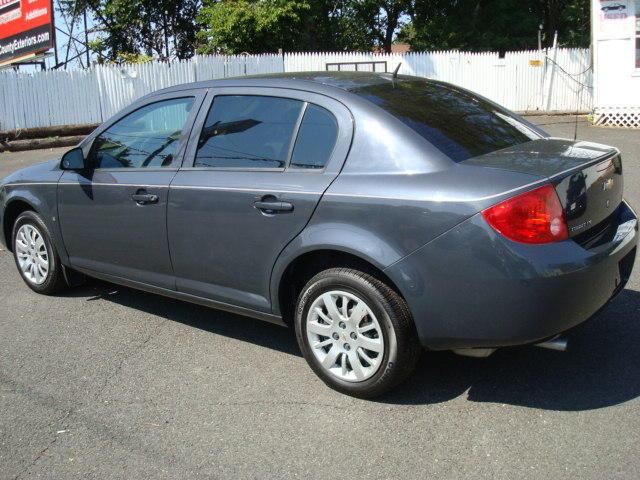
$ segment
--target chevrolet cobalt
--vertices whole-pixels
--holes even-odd
[[[432,80],[378,73],[319,72],[221,80],[176,86],[146,96],[106,122],[61,159],[19,170],[0,184],[0,236],[14,256],[18,271],[29,288],[50,295],[91,277],[293,327],[302,352],[314,372],[332,388],[357,397],[373,397],[389,390],[411,374],[422,348],[482,356],[500,347],[553,342],[564,332],[588,319],[624,288],[633,266],[638,238],[637,215],[623,199],[623,167],[620,151],[603,145],[552,138],[532,124],[488,100],[456,86]]]

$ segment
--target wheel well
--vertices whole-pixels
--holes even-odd
[[[296,302],[300,292],[309,280],[319,272],[332,268],[351,268],[366,273],[383,282],[393,289],[402,297],[401,292],[383,271],[367,261],[355,255],[335,250],[319,250],[304,254],[296,258],[285,270],[280,280],[278,292],[278,300],[282,317],[286,324],[292,325]]]
[[[12,251],[12,238],[11,238],[13,226],[19,215],[26,211],[34,211],[33,207],[26,202],[15,200],[8,205],[4,211],[3,224],[3,234],[8,251]]]

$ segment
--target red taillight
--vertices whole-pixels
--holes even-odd
[[[530,244],[540,244],[560,241],[568,239],[568,230],[562,206],[553,185],[546,185],[534,190],[524,193],[484,210],[482,214],[486,221],[496,230],[509,239],[518,242]]]

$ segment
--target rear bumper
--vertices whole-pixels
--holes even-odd
[[[422,344],[427,348],[438,350],[464,348],[509,346],[536,342],[567,330],[588,319],[624,288],[632,269],[638,241],[638,219],[627,203],[622,203],[616,235],[610,242],[591,249],[585,249],[573,240],[546,245],[528,245],[511,242],[494,231],[480,215],[476,215],[384,271],[394,281],[409,304]]]

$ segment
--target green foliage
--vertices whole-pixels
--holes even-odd
[[[240,0],[231,0],[223,2],[211,1],[205,2],[197,19],[206,27],[197,34],[201,43],[199,49],[202,53],[214,53],[221,52],[235,54],[244,52],[259,53],[276,51],[280,48],[294,50],[301,40],[298,34],[303,28],[303,19],[310,9],[309,3],[305,0],[262,0],[258,1]]]
[[[556,30],[562,46],[588,46],[590,36],[589,0],[61,0],[61,6],[66,12],[79,14],[85,8],[90,11],[100,32],[89,46],[104,61],[122,61],[123,55],[142,55],[157,58],[169,57],[188,58],[197,52],[226,54],[306,51],[370,51],[376,47],[389,52],[394,41],[409,42],[414,50],[432,50],[455,49],[476,51],[529,49],[537,47],[539,25],[543,26],[542,32],[543,46],[550,46]]]
[[[369,25],[361,17],[361,10],[357,9],[360,2],[351,0],[312,0],[310,4],[311,8],[305,19],[304,28],[300,33],[304,40],[305,50],[312,51],[370,51],[374,41],[374,33]]]
[[[389,51],[395,33],[400,25],[402,16],[408,13],[412,4],[411,0],[206,0],[197,20],[206,27],[198,34],[200,53],[237,53],[246,52],[253,53],[274,52],[281,48],[285,51],[371,50],[376,44]]]
[[[411,24],[404,27],[398,37],[410,43],[414,50],[455,49],[476,51],[533,49],[537,48],[539,25],[543,27],[542,34],[543,46],[550,46],[553,41],[554,32],[558,31],[560,44],[566,46],[588,46],[590,37],[589,26],[589,0],[416,0],[413,7]]]
[[[205,28],[199,35],[201,52],[240,53],[274,52],[281,48],[285,51],[322,50],[370,50],[376,46],[389,52],[394,39],[411,43],[413,50],[456,49],[476,51],[497,50],[501,51],[537,48],[539,25],[543,26],[542,34],[543,46],[552,44],[554,32],[558,30],[561,46],[587,46],[589,42],[589,0],[314,0],[206,0],[199,19]]]
[[[116,63],[139,64],[145,63],[149,62],[153,60],[153,58],[149,56],[144,54],[132,53],[119,53],[116,59]]]
[[[361,0],[352,2],[356,17],[359,23],[366,26],[372,34],[376,46],[387,52],[390,52],[392,43],[397,32],[403,25],[401,18],[412,11],[415,2],[411,0]]]
[[[590,45],[591,33],[591,19],[590,4],[588,0],[571,0],[566,6],[560,15],[560,23],[559,27],[560,39],[560,43],[565,46],[572,47],[587,47]]]
[[[102,60],[117,61],[119,55],[144,53],[146,56],[164,58],[168,55],[186,59],[195,53],[195,36],[200,27],[194,20],[200,7],[200,0],[60,0],[60,7],[70,15],[78,14],[86,9],[94,17],[99,37],[93,40],[90,48],[99,55]]]

